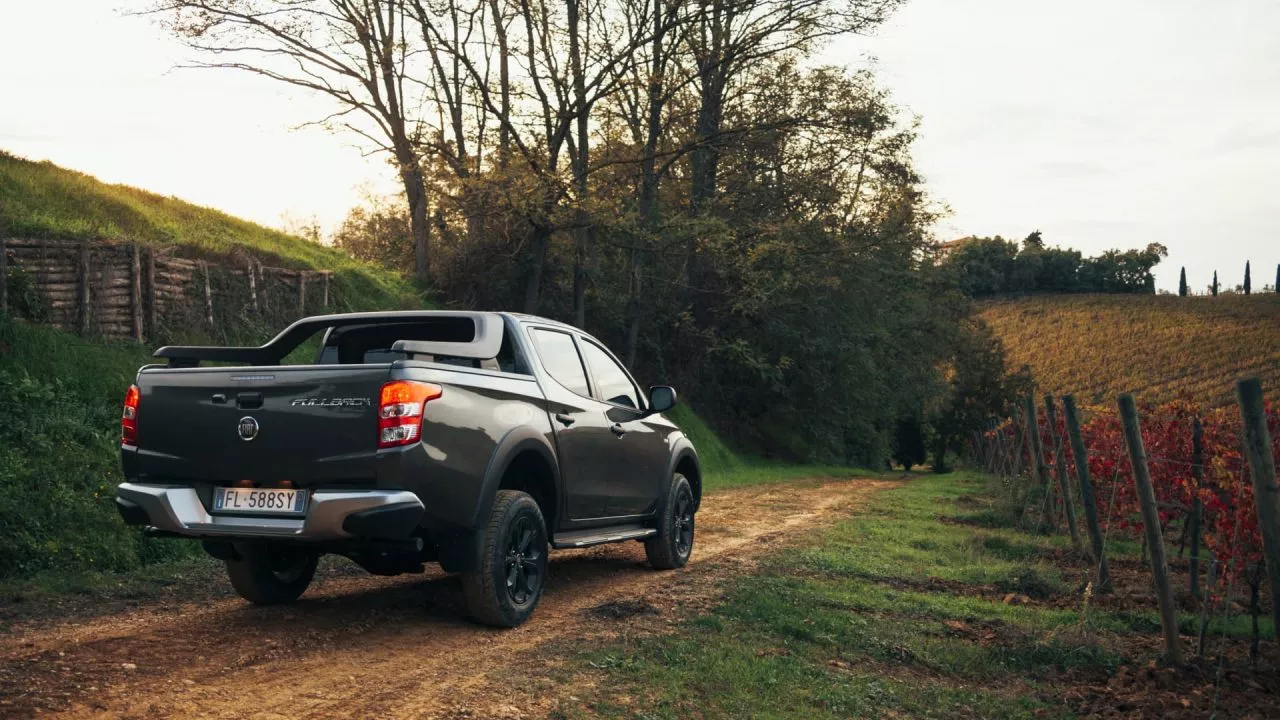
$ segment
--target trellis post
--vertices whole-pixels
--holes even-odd
[[[1063,445],[1061,437],[1057,430],[1057,420],[1056,405],[1052,395],[1046,394],[1044,398],[1048,422],[1053,439],[1055,459],[1055,469],[1058,479],[1068,527],[1072,543],[1077,550],[1081,550],[1081,543],[1077,526],[1074,508],[1071,498]]]
[[[1248,378],[1237,382],[1237,396],[1244,428],[1244,446],[1250,466],[1258,524],[1263,538],[1264,557],[1272,595],[1272,611],[1276,637],[1280,639],[1280,489],[1277,485],[1277,473],[1270,436],[1268,430],[1261,383],[1258,378]]]
[[[1087,450],[1083,441],[1074,396],[1069,394],[1062,397],[1065,420],[1075,462],[1086,523],[1093,555],[1097,566],[1097,577],[1095,585],[1095,592],[1110,592],[1111,585],[1102,532],[1088,461]]]
[[[1156,499],[1150,477],[1135,401],[1132,395],[1125,393],[1117,399],[1141,511],[1166,648],[1165,658],[1169,664],[1180,665],[1182,657],[1176,613]]]

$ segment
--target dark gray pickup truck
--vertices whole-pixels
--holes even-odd
[[[421,572],[427,561],[461,574],[467,608],[476,621],[499,626],[517,626],[531,614],[546,584],[549,548],[573,548],[629,540],[641,540],[654,568],[682,567],[690,557],[702,485],[698,457],[688,438],[660,414],[675,404],[675,390],[657,385],[644,395],[625,368],[600,342],[571,326],[523,314],[463,312],[387,312],[332,315],[300,319],[262,347],[163,347],[154,354],[168,363],[144,366],[126,396],[122,424],[122,482],[115,498],[122,518],[156,536],[199,538],[208,553],[225,562],[232,584],[241,596],[255,603],[291,603],[307,589],[322,553],[343,554],[374,574]],[[318,336],[312,364],[285,364],[299,355]]]

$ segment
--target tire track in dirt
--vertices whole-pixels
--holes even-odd
[[[648,568],[639,542],[554,553],[548,585],[537,612],[523,627],[497,631],[464,620],[459,582],[435,570],[423,575],[382,578],[339,571],[327,573],[292,607],[254,607],[236,598],[144,603],[135,609],[57,624],[46,624],[0,637],[0,716],[89,717],[326,718],[337,717],[538,717],[551,708],[555,700],[532,690],[549,667],[537,649],[548,644],[636,632],[654,632],[716,601],[722,580],[798,530],[811,527],[859,502],[867,493],[897,484],[891,481],[853,480],[767,485],[709,494],[700,510],[693,561],[680,571],[656,572]],[[646,616],[620,620],[591,610],[611,601],[646,601]]]

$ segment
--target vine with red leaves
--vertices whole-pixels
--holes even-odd
[[[1243,456],[1241,417],[1235,408],[1205,410],[1184,401],[1140,408],[1140,425],[1163,527],[1186,517],[1197,497],[1203,504],[1203,545],[1219,559],[1222,577],[1241,577],[1262,558],[1262,543],[1255,507],[1249,464]],[[1137,538],[1143,529],[1129,456],[1117,411],[1094,407],[1081,427],[1103,531],[1113,537],[1118,533]],[[1062,412],[1058,413],[1056,427],[1050,427],[1042,407],[1037,417],[1047,468],[1054,468],[1053,434],[1057,432],[1073,484],[1077,474]],[[1022,453],[1023,467],[1029,467],[1030,452],[1010,420],[985,435],[982,452],[990,458],[997,449]],[[1280,408],[1268,405],[1265,412],[1275,458],[1280,466]],[[1202,424],[1202,479],[1198,482],[1193,471],[1193,421],[1198,416]],[[1078,488],[1071,500],[1079,504]]]

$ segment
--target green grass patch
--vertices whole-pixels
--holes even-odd
[[[869,471],[850,467],[819,465],[798,465],[766,461],[741,455],[726,445],[686,403],[681,403],[664,415],[681,429],[697,449],[703,473],[704,490],[709,491],[811,478],[843,478],[868,476]]]
[[[756,574],[733,582],[722,605],[708,614],[685,621],[674,634],[620,642],[583,652],[578,661],[607,675],[594,685],[608,690],[587,700],[597,714],[636,717],[877,717],[894,713],[916,717],[1026,717],[1062,714],[1053,688],[1065,672],[1102,679],[1122,664],[1145,664],[1151,657],[1128,657],[1121,648],[1145,645],[1119,641],[1136,633],[1158,638],[1159,626],[1155,611],[1113,611],[1087,605],[1076,595],[1081,574],[1054,564],[1070,541],[994,523],[978,526],[958,521],[978,511],[999,516],[998,490],[980,476],[959,473],[943,476],[919,476],[902,488],[879,493],[852,516],[765,560]],[[1248,637],[1248,617],[1211,622],[1211,633],[1235,638]],[[1130,557],[1138,549],[1118,544],[1116,556]],[[1195,627],[1196,616],[1183,614],[1184,629]],[[1031,601],[1004,602],[1008,594],[1030,597]]]

